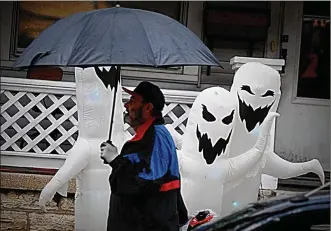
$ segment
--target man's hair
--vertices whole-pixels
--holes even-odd
[[[162,113],[163,112],[158,109],[153,107],[153,109],[151,113],[152,116],[160,120],[163,120],[163,124],[164,123],[164,119]],[[150,101],[144,99],[143,98],[142,103],[151,103]]]
[[[152,116],[155,117],[163,117],[162,112],[159,110],[153,108],[152,112]]]
[[[153,108],[152,115],[154,117],[155,117],[157,123],[160,124],[165,124],[165,120],[164,119],[161,111],[157,110],[154,110]]]

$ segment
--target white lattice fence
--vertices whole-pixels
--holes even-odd
[[[72,146],[77,138],[77,112],[75,92],[74,89],[70,91],[66,91],[61,94],[61,89],[58,83],[54,83],[55,87],[49,82],[44,83],[40,86],[40,81],[35,81],[27,80],[24,84],[16,79],[12,79],[8,81],[1,79],[2,84],[1,88],[1,136],[0,140],[1,144],[1,151],[11,151],[28,153],[51,154],[65,154]],[[33,84],[39,84],[39,87],[35,87]],[[45,87],[44,91],[40,88]],[[59,88],[56,89],[57,84]]]
[[[34,80],[7,78],[2,77],[0,94],[1,102],[1,134],[0,141],[2,154],[7,153],[18,155],[51,155],[64,155],[74,144],[78,134],[77,110],[75,92],[75,83],[58,82]],[[192,92],[168,90],[163,90],[166,100],[166,106],[163,112],[166,122],[171,124],[180,134],[184,131],[190,108],[198,92]],[[127,124],[128,136],[133,135]],[[123,93],[123,100],[126,101],[129,96]]]

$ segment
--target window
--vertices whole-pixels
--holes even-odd
[[[18,54],[32,42],[41,32],[60,19],[75,13],[85,11],[104,8],[111,7],[111,3],[103,2],[86,2],[82,1],[74,2],[51,2],[46,1],[44,2],[18,2],[17,34],[16,39],[15,53]]]
[[[16,16],[16,28],[14,28],[11,49],[12,58],[14,59],[44,30],[57,21],[63,18],[76,13],[112,7],[114,7],[117,2],[113,1],[54,1],[32,1],[24,2],[16,2],[17,9]],[[168,2],[164,1],[125,1],[119,3],[122,7],[143,9],[160,13],[168,16],[183,23],[186,13],[183,2],[177,1],[172,1]],[[123,67],[122,70],[133,71],[140,71],[144,76],[151,72],[182,74],[184,68],[180,67],[158,68],[150,68],[146,67],[142,68],[134,67]],[[73,68],[62,68],[66,74],[71,75],[73,74]],[[126,78],[133,78],[132,75]],[[69,77],[71,82],[73,77]],[[136,72],[132,72],[134,76]]]
[[[264,58],[265,46],[268,36],[268,30],[270,23],[270,5],[268,2],[244,1],[239,2],[237,1],[230,2],[226,1],[211,1],[205,3],[204,10],[204,25],[203,29],[204,35],[204,41],[218,59],[224,69],[217,67],[210,67],[212,68],[202,67],[202,73],[201,82],[209,84],[218,84],[231,85],[234,73],[230,64],[230,59],[235,56]]]
[[[321,99],[330,99],[330,2],[319,2],[304,2],[303,13],[301,39],[300,55],[298,79],[297,92],[297,97]]]
[[[62,1],[53,2],[49,1],[33,2],[30,1],[26,2],[18,2],[18,18],[17,22],[16,51],[18,53],[28,46],[41,32],[60,19],[75,13],[88,11],[105,8],[114,7],[117,3],[113,1],[74,1],[70,2]],[[139,1],[135,2],[126,1],[119,4],[124,7],[144,9],[164,14],[177,20],[180,21],[180,2],[145,2]]]

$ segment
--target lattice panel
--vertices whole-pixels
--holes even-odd
[[[33,93],[18,91],[1,90],[0,94],[1,102],[1,128],[0,143],[2,151],[28,152],[32,153],[49,154],[65,154],[71,149],[77,138],[78,134],[78,122],[77,114],[76,97],[72,95],[37,93]],[[181,135],[184,132],[190,109],[189,105],[169,102],[167,102],[163,112],[163,115],[167,124],[171,124]],[[128,140],[134,135],[134,131],[130,128],[128,124],[124,124]]]
[[[183,134],[185,130],[185,128],[189,114],[191,105],[186,104],[172,103],[166,103],[166,105],[163,111],[163,114],[166,124],[172,124],[173,128],[178,132],[181,134]],[[134,132],[132,128],[127,124],[125,124],[125,128],[128,139],[130,139],[134,134]]]
[[[182,104],[171,103],[166,105],[168,106],[164,109],[163,114],[164,117],[167,124],[172,124],[173,128],[178,132],[181,134],[183,134],[185,130],[186,125],[190,110],[190,106],[192,105]]]
[[[40,93],[18,92],[1,90],[1,135],[0,139],[2,151],[30,152],[35,153],[50,154],[64,154],[70,149],[77,139],[78,131],[76,97],[72,95],[61,95]]]

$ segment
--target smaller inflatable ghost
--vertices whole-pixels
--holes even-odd
[[[235,99],[230,92],[220,87],[212,87],[201,92],[197,97],[193,104],[188,120],[186,130],[183,136],[182,148],[178,152],[182,182],[181,189],[182,195],[188,210],[189,214],[194,214],[201,210],[210,209],[216,213],[221,215],[223,190],[223,185],[225,182],[235,180],[244,176],[256,164],[263,154],[273,120],[277,113],[271,113],[263,124],[258,140],[252,148],[246,152],[233,158],[224,158],[229,151],[234,122]]]
[[[78,137],[71,150],[69,150],[64,165],[57,172],[48,184],[43,189],[40,196],[39,203],[42,208],[45,208],[45,203],[53,198],[56,192],[63,196],[67,196],[68,181],[76,176],[75,222],[75,231],[106,230],[110,191],[108,179],[111,169],[108,165],[104,165],[100,157],[100,144],[108,139],[114,93],[114,86],[108,86],[108,89],[97,76],[94,68],[81,69],[77,67],[75,71],[76,85],[76,93],[78,112]],[[118,82],[113,129],[112,132],[112,142],[120,150],[125,141],[121,84],[122,83]],[[107,72],[109,68],[101,70],[96,70],[101,74]]]

